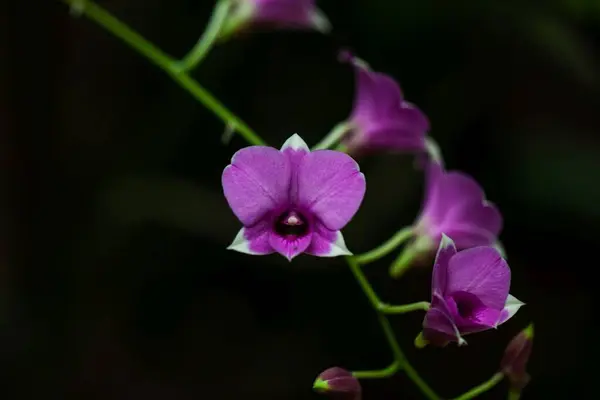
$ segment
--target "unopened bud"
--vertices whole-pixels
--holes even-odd
[[[522,390],[530,380],[530,376],[526,371],[526,366],[532,351],[532,344],[534,332],[533,324],[530,325],[514,337],[507,346],[500,366],[502,373],[504,373],[511,385],[511,390],[518,391]]]
[[[318,376],[313,385],[314,390],[321,393],[341,394],[348,395],[348,397],[356,400],[360,400],[362,390],[359,381],[348,371],[339,367],[333,367],[324,371]]]

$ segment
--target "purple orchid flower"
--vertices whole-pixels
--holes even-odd
[[[386,150],[405,151],[416,151],[420,152],[426,150],[425,138],[430,126],[429,120],[422,111],[413,104],[405,100],[399,86],[393,78],[383,73],[375,72],[363,61],[343,51],[339,58],[350,63],[354,66],[356,77],[356,88],[353,109],[347,122],[349,131],[342,140],[342,144],[352,151]]]
[[[390,274],[397,278],[410,266],[415,262],[429,258],[438,247],[443,234],[452,238],[458,249],[466,249],[471,247],[492,245],[502,250],[497,238],[502,228],[503,221],[500,213],[494,204],[486,200],[484,192],[475,180],[466,174],[456,171],[445,171],[440,157],[430,152],[425,164],[426,174],[425,192],[422,210],[413,225],[413,240],[404,249],[402,254],[390,269]]]
[[[466,344],[463,335],[495,328],[512,317],[524,303],[509,294],[511,273],[508,265],[495,248],[487,246],[475,247],[458,252],[453,241],[447,235],[443,235],[434,264],[432,280],[432,301],[423,323],[422,339],[427,343],[443,346],[450,342],[456,342],[460,345]]]
[[[332,28],[327,18],[315,5],[315,0],[230,0],[234,4],[221,34],[225,36],[230,33],[244,28],[250,25],[269,25],[277,28],[292,29],[314,29],[327,34]]]
[[[456,171],[447,172],[439,161],[431,160],[427,166],[426,177],[426,187],[424,199],[424,205],[415,225],[415,234],[422,241],[421,246],[433,249],[438,245],[443,233],[451,237],[458,248],[463,249],[475,246],[490,245],[494,243],[502,228],[502,217],[496,206],[487,200],[483,190],[474,179],[467,175]]]
[[[237,151],[223,173],[222,182],[225,196],[232,210],[244,226],[228,248],[247,254],[262,255],[278,252],[290,260],[302,252],[323,257],[350,255],[340,231],[352,218],[361,204],[366,188],[364,175],[360,172],[358,164],[347,154],[331,150],[321,150],[310,152],[306,143],[295,133],[284,144],[280,150],[264,146],[251,146]]]

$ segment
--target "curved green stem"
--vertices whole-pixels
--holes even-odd
[[[411,245],[406,246],[403,250],[393,262],[390,267],[389,272],[390,276],[396,279],[400,278],[412,265],[415,258],[422,254],[423,250],[417,245]]]
[[[263,140],[249,127],[229,110],[188,74],[180,71],[175,60],[146,39],[113,16],[107,11],[90,0],[61,0],[67,4],[78,9],[83,14],[126,43],[132,48],[169,74],[171,78],[224,122],[234,127],[236,131],[250,143],[256,145],[264,144]]]
[[[314,146],[312,150],[328,149],[341,140],[351,129],[350,124],[346,122],[342,122],[335,126],[318,144]]]
[[[399,369],[403,369],[407,375],[420,389],[425,396],[431,400],[440,400],[440,398],[427,384],[418,374],[410,364],[399,345],[392,328],[386,316],[380,311],[381,305],[377,295],[365,277],[357,260],[352,256],[347,256],[346,260],[354,276],[373,307],[376,310],[381,327],[392,351],[394,362],[384,369],[372,371],[357,371],[352,374],[358,378],[381,378],[390,376],[396,373]]]
[[[454,400],[466,400],[474,398],[479,395],[489,390],[499,383],[505,376],[501,373],[497,373],[488,380],[477,386],[473,388],[467,392],[453,399]]]
[[[378,247],[366,253],[356,256],[357,262],[361,264],[366,264],[377,260],[383,257],[393,251],[402,243],[412,237],[413,233],[413,227],[405,227],[400,230],[393,236],[387,241]]]
[[[395,375],[401,366],[401,362],[398,360],[394,360],[389,366],[379,370],[357,371],[353,371],[352,374],[355,378],[360,379],[375,379],[386,378]]]
[[[402,314],[415,311],[426,311],[430,308],[430,303],[425,301],[421,301],[423,302],[418,302],[404,305],[392,306],[380,303],[379,307],[378,307],[381,312],[387,314]]]
[[[220,33],[228,16],[232,6],[231,0],[220,0],[216,5],[208,25],[199,40],[186,56],[180,61],[176,63],[180,71],[180,72],[192,70],[203,60],[213,46],[219,36]]]

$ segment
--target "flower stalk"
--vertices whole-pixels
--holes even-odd
[[[505,376],[501,373],[495,373],[490,379],[475,387],[471,389],[465,393],[453,399],[454,400],[467,400],[475,398],[485,392],[491,389],[499,383]]]
[[[233,4],[231,0],[219,0],[215,7],[210,20],[204,32],[196,44],[184,58],[180,61],[175,63],[175,67],[181,72],[193,70],[208,54],[219,37],[223,29],[225,21],[226,21]]]
[[[84,15],[120,39],[137,52],[166,72],[175,82],[189,93],[226,124],[233,127],[245,140],[254,145],[260,145],[265,143],[248,125],[235,115],[202,86],[188,74],[180,71],[177,61],[116,18],[103,8],[89,0],[61,0],[72,7],[76,7]]]
[[[374,249],[366,253],[356,256],[356,261],[360,264],[364,265],[375,261],[383,257],[392,252],[399,246],[404,242],[412,237],[413,233],[412,227],[404,227],[395,234],[388,240],[381,245]]]

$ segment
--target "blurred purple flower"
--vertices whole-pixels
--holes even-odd
[[[239,150],[232,158],[231,163],[223,170],[222,183],[225,196],[232,210],[244,226],[228,248],[247,254],[262,255],[278,252],[290,260],[302,252],[323,257],[331,257],[350,254],[340,231],[352,218],[361,204],[366,188],[364,175],[360,172],[358,164],[347,154],[331,150],[321,150],[310,152],[306,143],[295,133],[284,144],[281,150],[264,146],[252,146]]]
[[[323,393],[334,393],[338,395],[345,395],[344,397],[350,398],[354,400],[361,400],[362,389],[358,380],[348,371],[339,367],[333,367],[324,371],[318,376],[313,385],[313,388],[317,391]]]
[[[513,316],[524,303],[509,294],[511,275],[509,267],[497,250],[492,247],[480,246],[457,252],[454,242],[447,235],[442,235],[432,274],[432,299],[430,308],[427,312],[423,324],[422,340],[426,343],[443,346],[450,342],[456,342],[460,345],[467,343],[462,336],[468,334],[495,328]]]
[[[223,36],[243,29],[251,25],[265,25],[283,29],[314,29],[326,33],[330,31],[331,27],[329,22],[325,15],[316,7],[315,0],[231,0],[233,5],[228,18],[223,29]]]
[[[496,240],[502,228],[502,217],[495,205],[486,200],[484,192],[474,179],[467,175],[456,171],[446,172],[440,162],[432,161],[427,164],[426,177],[426,186],[423,207],[415,225],[415,233],[421,242],[421,247],[436,249],[441,239],[442,233],[449,235],[460,249],[483,245],[492,245]]]
[[[506,349],[500,366],[501,370],[510,382],[511,390],[520,391],[526,386],[530,379],[529,375],[526,371],[526,366],[532,351],[532,344],[534,331],[531,323],[527,328],[523,330],[511,340]]]
[[[356,85],[353,109],[347,122],[349,132],[343,137],[342,142],[351,152],[355,151],[384,150],[419,152],[425,150],[425,136],[430,127],[428,119],[423,112],[414,105],[404,100],[402,92],[396,81],[391,77],[385,74],[373,71],[365,62],[345,51],[340,54],[340,60],[352,63],[355,70],[356,78]]]

